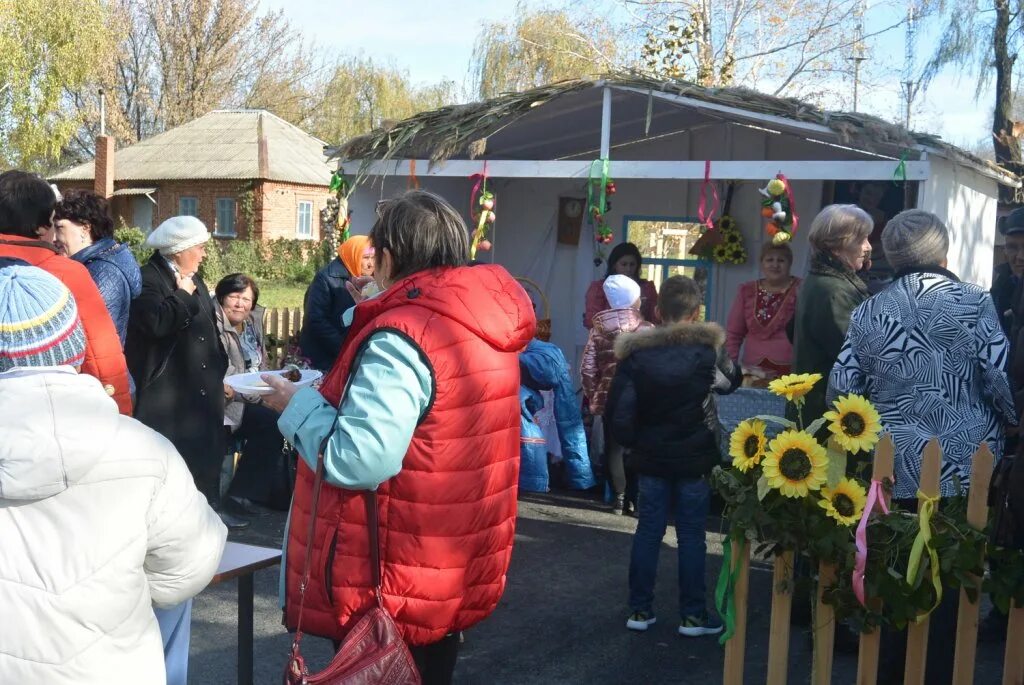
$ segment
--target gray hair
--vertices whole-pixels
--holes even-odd
[[[947,228],[939,217],[929,212],[917,208],[896,214],[886,225],[882,233],[882,244],[886,259],[894,270],[898,271],[907,267],[940,265],[947,257],[949,245],[949,236]]]
[[[874,226],[873,220],[869,214],[858,206],[850,204],[833,204],[822,209],[814,219],[808,234],[808,242],[817,252],[832,253],[845,249],[862,242],[871,234]]]
[[[442,267],[465,266],[469,259],[469,234],[464,220],[454,208],[441,197],[428,191],[411,190],[393,199],[382,202],[378,207],[378,217],[369,234],[379,264],[385,249],[391,253],[393,269],[390,279],[394,281],[424,270]]]

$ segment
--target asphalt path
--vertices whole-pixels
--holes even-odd
[[[601,503],[573,495],[557,493],[521,496],[516,541],[505,594],[493,616],[466,632],[454,680],[460,685],[721,683],[723,652],[715,637],[685,638],[678,635],[675,531],[670,525],[662,548],[655,607],[659,622],[644,634],[625,630],[629,547],[636,519],[611,515]],[[234,581],[207,589],[194,602],[189,685],[235,683],[237,606]],[[292,640],[282,626],[278,598],[278,569],[272,568],[255,573],[255,683],[278,685]],[[768,565],[755,562],[752,566],[745,683],[764,683],[766,669],[772,571]],[[267,511],[253,518],[253,525],[230,539],[266,546],[280,546],[285,514]],[[790,645],[789,683],[808,683],[811,660],[810,638],[805,630],[794,627]],[[984,645],[980,646],[975,683],[996,683],[1000,680],[1003,645]],[[707,587],[710,601],[721,562],[720,521],[714,517],[708,519]],[[332,649],[326,639],[304,638],[303,651],[313,670],[329,662]],[[833,683],[855,682],[856,655],[836,653]]]

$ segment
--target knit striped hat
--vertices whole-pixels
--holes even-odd
[[[68,365],[77,366],[83,363],[85,352],[85,338],[75,301],[70,292],[59,280],[41,269],[26,265],[11,264],[11,260],[2,260],[0,264],[0,373],[16,367],[31,367]]]

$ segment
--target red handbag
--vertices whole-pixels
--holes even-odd
[[[323,474],[323,449],[319,453],[313,488],[312,506],[302,580],[300,586],[300,603],[296,629],[284,678],[284,685],[421,685],[421,679],[412,657],[394,621],[383,606],[381,586],[381,566],[378,536],[378,516],[376,492],[366,492],[365,497],[376,605],[363,615],[343,640],[332,661],[320,673],[310,674],[300,651],[301,631],[305,589],[308,585],[313,545],[312,541]]]

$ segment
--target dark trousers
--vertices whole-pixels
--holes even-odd
[[[247,404],[244,409],[240,426],[233,434],[234,439],[243,441],[241,458],[228,492],[231,496],[242,497],[270,507],[274,499],[273,495],[282,484],[278,482],[284,477],[282,449],[284,442],[277,426],[278,412],[258,404]]]
[[[423,685],[450,685],[452,681],[460,643],[460,634],[456,632],[448,635],[438,642],[429,645],[410,647],[410,652],[420,673]]]

